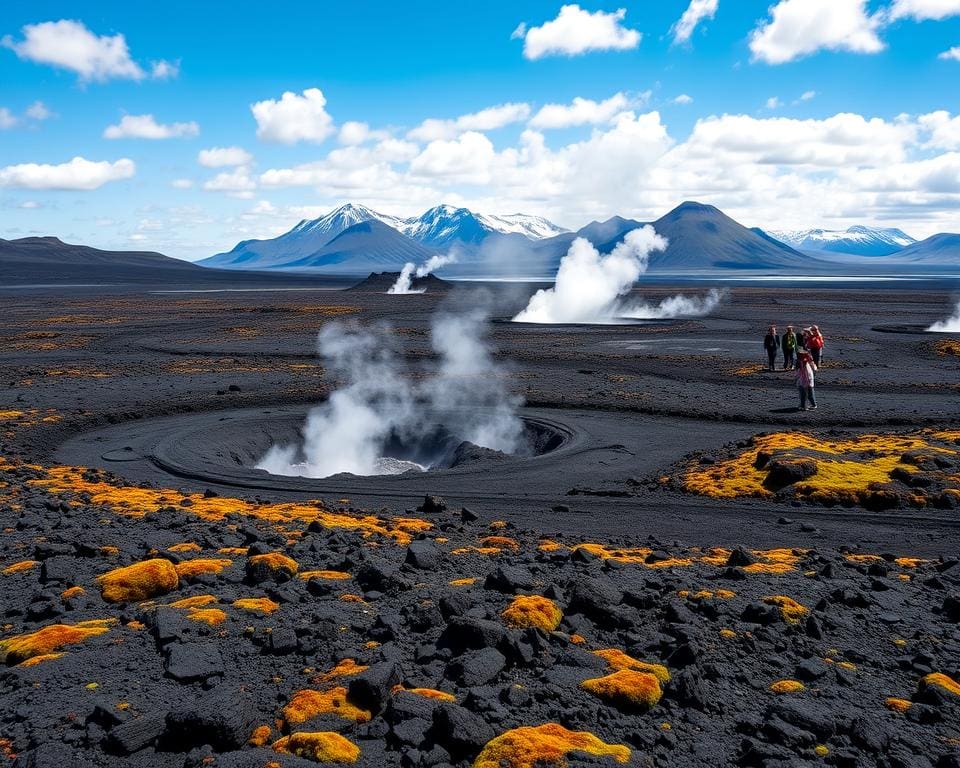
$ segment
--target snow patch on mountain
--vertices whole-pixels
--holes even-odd
[[[826,230],[821,228],[802,230],[767,230],[770,236],[798,250],[813,251],[823,251],[868,256],[880,256],[889,255],[917,242],[914,238],[897,228],[881,228],[856,225],[844,230]]]

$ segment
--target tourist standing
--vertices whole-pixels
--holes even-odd
[[[790,370],[795,368],[795,358],[798,345],[798,340],[792,325],[788,325],[781,342],[783,357],[783,370]]]
[[[768,357],[768,368],[771,372],[776,370],[776,361],[780,344],[780,338],[775,326],[770,326],[767,334],[764,339],[763,345]]]
[[[810,335],[807,346],[812,356],[814,364],[819,367],[821,364],[824,345],[824,339],[818,327],[814,324],[810,329]]]
[[[799,410],[817,410],[815,395],[815,374],[817,367],[810,352],[799,352],[797,363],[796,380],[800,401]]]

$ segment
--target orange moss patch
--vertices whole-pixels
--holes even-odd
[[[60,596],[64,601],[80,597],[86,594],[84,588],[79,586],[74,586],[63,591]]]
[[[279,552],[273,552],[269,553],[250,556],[248,559],[248,565],[258,567],[264,567],[273,573],[282,573],[291,578],[296,575],[299,569],[299,564],[293,559]]]
[[[538,545],[537,549],[542,552],[549,553],[568,549],[566,547],[555,541],[551,540],[543,540]]]
[[[502,550],[507,549],[517,553],[520,549],[520,545],[515,539],[508,537],[495,535],[491,535],[480,540],[481,547],[487,547],[496,548]]]
[[[269,725],[263,724],[255,728],[248,741],[251,746],[260,747],[266,745],[268,742],[272,733],[272,729]]]
[[[630,760],[631,750],[626,746],[606,743],[591,733],[571,731],[556,723],[551,723],[540,726],[516,728],[500,735],[489,741],[474,761],[473,768],[567,768],[567,754],[579,752],[599,757],[612,757],[616,763],[624,764]]]
[[[900,461],[904,453],[921,449],[935,453],[956,454],[958,450],[938,443],[950,442],[948,432],[925,430],[908,435],[874,434],[857,435],[846,439],[828,439],[801,432],[782,432],[752,437],[748,448],[732,458],[709,465],[692,464],[682,473],[682,485],[686,491],[715,498],[769,497],[774,494],[764,486],[769,469],[756,467],[758,454],[772,455],[777,454],[811,457],[817,462],[817,471],[813,476],[790,485],[798,495],[812,500],[833,503],[858,503],[870,493],[873,484],[890,482],[890,472],[899,467],[912,471],[909,466]]]
[[[229,559],[203,558],[184,561],[176,565],[176,571],[179,577],[185,580],[190,580],[198,576],[207,574],[218,575],[233,564],[233,561]]]
[[[236,600],[231,604],[236,608],[250,612],[259,613],[265,615],[270,615],[279,609],[280,605],[276,602],[266,597],[260,597],[258,598],[241,598]]]
[[[368,722],[371,718],[371,712],[359,708],[347,701],[347,689],[343,687],[336,687],[328,691],[319,691],[310,689],[298,690],[283,710],[283,716],[288,725],[299,725],[321,715],[333,714],[343,719],[361,723]]]
[[[575,633],[569,636],[570,642],[576,645],[581,645],[586,644],[587,641],[586,638],[579,634]]]
[[[116,513],[136,517],[170,506],[178,506],[204,520],[219,521],[230,514],[241,514],[281,526],[297,523],[305,526],[314,521],[326,528],[358,531],[368,536],[375,535],[390,539],[402,545],[408,545],[415,534],[432,529],[430,521],[411,518],[398,518],[383,519],[372,516],[359,517],[328,510],[320,500],[297,503],[261,504],[222,496],[207,498],[202,494],[183,494],[171,489],[152,489],[115,485],[105,481],[92,481],[85,478],[86,468],[70,466],[55,466],[42,469],[45,476],[28,481],[30,485],[46,489],[53,493],[75,496],[82,494],[88,495],[91,504],[108,507]],[[187,507],[180,504],[185,500],[191,502]]]
[[[784,679],[774,682],[769,686],[769,690],[777,694],[795,693],[805,690],[805,686],[801,682],[790,679]]]
[[[368,666],[359,664],[352,658],[348,658],[340,661],[329,671],[315,676],[311,678],[311,682],[315,684],[323,684],[338,678],[352,676],[360,673],[368,669]]]
[[[956,696],[960,696],[960,683],[959,683],[947,675],[939,672],[934,672],[923,677],[920,682],[920,688],[935,687],[945,691]]]
[[[474,584],[478,579],[474,577],[466,577],[452,580],[448,583],[452,586],[469,586]]]
[[[737,633],[735,631],[728,628],[723,628],[719,630],[720,636],[725,639],[732,639],[737,637]]]
[[[904,713],[912,707],[912,702],[905,699],[893,697],[888,697],[885,701],[885,706],[892,711],[900,713]]]
[[[343,602],[360,603],[366,604],[366,602],[361,596],[354,594],[341,594],[338,599]]]
[[[960,341],[950,340],[936,341],[933,346],[938,355],[946,357],[960,357]]]
[[[179,609],[187,609],[204,607],[212,604],[218,602],[218,598],[213,595],[207,594],[202,595],[198,595],[185,598],[169,603],[167,607]]]
[[[291,754],[317,762],[351,764],[356,762],[360,754],[360,748],[338,733],[332,732],[299,732],[280,739],[273,744],[272,748],[278,752]]]
[[[581,688],[617,706],[630,709],[649,709],[656,705],[662,696],[661,682],[654,674],[627,669],[623,669],[602,677],[585,680],[580,684]]]
[[[640,661],[618,649],[610,648],[593,651],[593,654],[605,660],[611,669],[616,671],[623,670],[634,670],[654,675],[660,683],[666,684],[671,678],[669,671],[666,666],[657,664]]]
[[[225,622],[227,618],[227,614],[222,610],[217,608],[191,608],[186,615],[189,620],[205,623],[210,626],[216,626]]]
[[[179,584],[179,577],[176,569],[169,560],[154,558],[112,570],[98,577],[102,598],[108,602],[125,602],[145,600],[155,596],[165,594],[177,588]]]
[[[43,654],[31,657],[20,663],[19,666],[24,667],[30,667],[38,665],[47,661],[55,660],[62,657],[67,654],[60,652],[54,652],[56,653]]]
[[[3,575],[11,575],[24,572],[30,570],[40,563],[39,561],[31,560],[25,560],[10,565],[4,568],[2,572]]]
[[[519,595],[514,598],[512,602],[501,614],[505,621],[512,626],[519,628],[535,627],[547,632],[555,630],[559,625],[563,617],[562,612],[552,600],[541,596],[531,596]]]
[[[805,616],[809,613],[809,609],[788,596],[778,595],[761,597],[763,603],[776,606],[780,608],[782,618],[789,624],[796,624]]]
[[[222,547],[217,550],[217,554],[230,555],[246,555],[248,550],[244,547]]]
[[[299,573],[299,579],[308,580],[314,578],[325,580],[348,580],[352,578],[351,574],[345,572],[333,570],[310,570]]]
[[[18,665],[36,656],[48,656],[63,647],[80,643],[87,639],[106,633],[112,625],[116,623],[117,619],[102,619],[79,622],[74,624],[52,624],[31,633],[27,633],[0,640],[0,655],[8,666]]]
[[[446,702],[455,702],[456,698],[453,694],[435,689],[425,688],[406,688],[402,685],[397,685],[392,690],[393,693],[405,692],[431,699]]]
[[[174,552],[196,552],[201,551],[202,547],[194,542],[183,542],[181,543],[175,544],[169,547],[167,551]]]

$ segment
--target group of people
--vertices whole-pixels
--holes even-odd
[[[782,352],[783,360],[783,370],[794,370],[800,401],[799,410],[815,410],[817,406],[815,395],[815,373],[821,364],[825,339],[817,325],[802,329],[800,333],[796,333],[793,326],[788,325],[782,336],[778,333],[776,326],[770,326],[762,344],[768,356],[768,366],[770,371],[776,371],[778,353]]]

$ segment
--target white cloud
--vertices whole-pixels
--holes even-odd
[[[293,144],[303,141],[321,143],[334,132],[333,120],[325,108],[327,101],[321,90],[317,88],[308,88],[299,95],[292,92],[284,92],[279,100],[265,100],[251,104],[251,110],[257,123],[257,137],[265,141],[287,144]]]
[[[527,30],[527,24],[524,22],[520,22],[511,34],[510,39],[522,39],[525,37]]]
[[[530,106],[525,103],[506,103],[484,109],[478,112],[463,115],[455,119],[428,119],[407,133],[407,139],[427,142],[436,140],[451,139],[467,131],[485,131],[494,130],[526,119],[530,113]]]
[[[910,18],[916,21],[931,20],[940,20],[951,16],[960,15],[960,0],[894,0],[889,10],[889,16],[892,21],[902,18]]]
[[[193,188],[194,184],[192,180],[184,178],[178,178],[171,181],[171,187],[177,189],[184,190]]]
[[[550,55],[576,56],[592,51],[625,50],[635,49],[639,46],[642,35],[635,30],[626,28],[622,24],[627,11],[622,8],[610,13],[599,11],[592,13],[581,8],[576,3],[562,6],[557,17],[537,27],[526,28],[523,24],[514,31],[514,37],[522,36],[524,40],[524,56],[532,61]]]
[[[38,100],[32,103],[25,112],[26,116],[33,120],[42,121],[49,119],[56,116],[43,102]]]
[[[718,9],[718,0],[690,0],[690,4],[681,17],[672,28],[675,44],[680,44],[688,42],[697,26],[705,19],[713,19]]]
[[[20,203],[17,207],[21,209],[28,210],[36,210],[42,208],[43,206],[40,202],[31,200],[27,200]]]
[[[562,128],[590,124],[599,124],[608,122],[617,114],[628,108],[630,101],[621,91],[600,102],[577,97],[569,104],[546,104],[531,118],[529,126],[540,129]]]
[[[0,168],[0,187],[8,187],[34,189],[80,190],[94,190],[109,182],[131,178],[135,173],[135,165],[132,160],[124,158],[114,162],[104,161],[91,161],[79,156],[68,162],[56,165],[48,164],[26,163]]]
[[[369,141],[377,141],[388,139],[390,135],[389,131],[377,130],[372,130],[366,122],[352,121],[346,121],[341,125],[338,136],[339,143],[349,146],[354,146],[363,144]]]
[[[942,60],[947,60],[960,61],[960,46],[954,46],[938,55],[938,58]]]
[[[782,64],[814,53],[822,49],[860,53],[876,53],[884,49],[884,44],[876,34],[883,20],[879,15],[870,16],[867,7],[867,0],[782,0],[770,8],[770,19],[757,26],[751,34],[749,45],[754,59],[771,64]]]
[[[924,146],[930,148],[952,150],[960,149],[960,116],[952,117],[949,112],[943,110],[918,116],[918,122],[922,130],[930,135]]]
[[[817,94],[815,90],[809,90],[802,93],[800,97],[799,96],[800,101],[807,101],[811,100],[815,98]]]
[[[0,43],[13,51],[22,59],[69,70],[76,73],[82,81],[103,81],[113,78],[122,79],[141,80],[147,77],[147,73],[131,56],[125,37],[121,34],[97,36],[80,21],[62,20],[25,25],[22,29],[23,39],[17,42],[10,36],[4,37]],[[169,63],[160,61],[153,65],[152,77],[169,77],[176,73]]]
[[[679,95],[673,99],[673,103],[680,105],[688,105],[693,103],[694,99],[689,95],[684,93]]]
[[[414,176],[431,177],[441,177],[450,182],[457,182],[471,184],[484,184],[489,182],[492,163],[496,156],[493,144],[484,134],[474,131],[469,131],[452,140],[437,140],[429,143],[421,153],[410,162],[410,171]]]
[[[203,184],[203,189],[207,191],[222,192],[234,197],[245,199],[252,198],[257,185],[253,178],[251,178],[249,169],[245,166],[241,166],[229,171],[222,172]]]
[[[179,60],[174,62],[163,60],[152,62],[151,71],[151,76],[155,79],[173,79],[179,76],[180,69],[180,64]]]
[[[6,107],[0,107],[0,130],[6,130],[15,127],[19,122],[17,117]]]
[[[176,138],[185,138],[194,137],[199,134],[199,126],[195,121],[166,124],[157,123],[152,113],[142,115],[124,115],[119,124],[108,126],[103,133],[103,137],[107,139],[127,139],[131,138],[157,140]]]
[[[774,96],[767,99],[765,103],[765,107],[769,110],[773,110],[777,109],[780,105],[780,101],[778,97]]]
[[[246,150],[238,146],[216,147],[201,150],[198,154],[198,163],[202,166],[210,168],[249,165],[253,160],[253,156]]]

